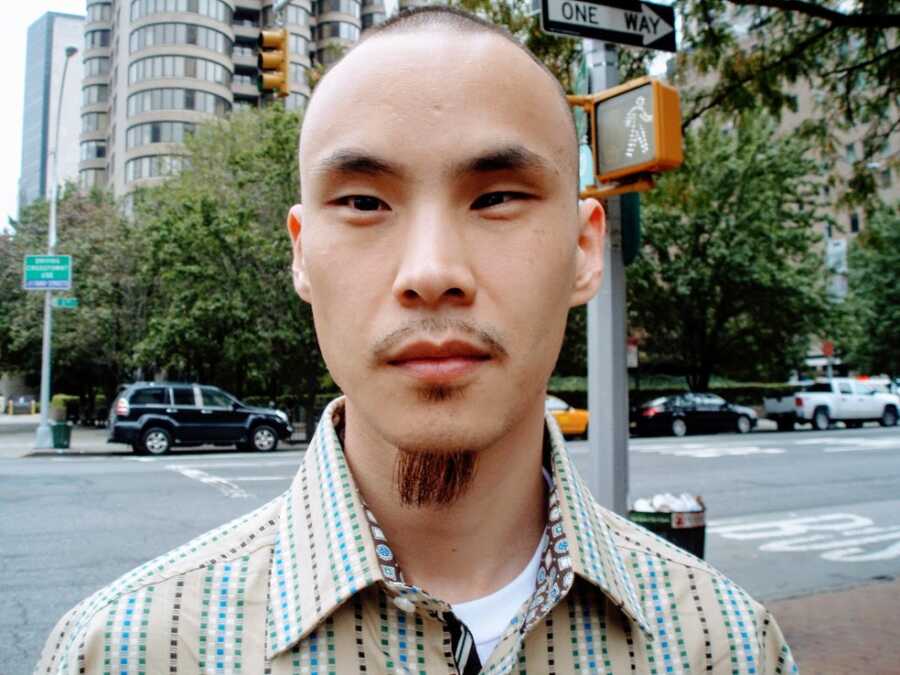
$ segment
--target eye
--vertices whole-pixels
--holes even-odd
[[[492,192],[481,195],[473,202],[471,208],[477,210],[489,208],[507,203],[516,200],[527,199],[528,195],[517,192],[504,192]]]
[[[365,195],[350,195],[336,200],[336,204],[342,206],[346,206],[354,210],[367,212],[383,210],[390,210],[389,206],[382,200],[376,197]]]

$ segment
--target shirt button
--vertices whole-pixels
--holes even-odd
[[[398,609],[407,613],[414,613],[416,609],[415,605],[412,601],[407,598],[402,596],[399,596],[394,598],[393,602]]]

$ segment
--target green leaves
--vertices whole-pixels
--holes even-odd
[[[774,121],[767,116],[747,114],[734,120],[708,113],[700,127],[688,133],[685,140],[685,166],[662,176],[654,190],[642,196],[643,255],[628,270],[630,329],[648,334],[644,347],[657,366],[673,372],[686,372],[692,388],[706,388],[713,373],[747,379],[778,380],[801,358],[807,336],[814,332],[826,311],[816,224],[825,218],[808,146],[794,137],[778,138]]]

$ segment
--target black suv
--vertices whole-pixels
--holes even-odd
[[[290,439],[293,429],[286,414],[282,411],[248,406],[217,387],[195,384],[155,382],[138,382],[121,388],[110,411],[108,443],[129,443],[136,453],[163,454],[173,446],[232,445],[242,450],[274,451],[279,441]]]

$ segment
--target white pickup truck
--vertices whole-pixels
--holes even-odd
[[[796,423],[812,423],[813,429],[826,430],[833,422],[842,421],[849,428],[861,427],[865,421],[877,421],[883,426],[895,426],[900,416],[900,396],[885,392],[881,388],[850,378],[820,379],[800,387],[791,395],[764,399],[766,417],[775,421],[781,431],[792,430]]]

